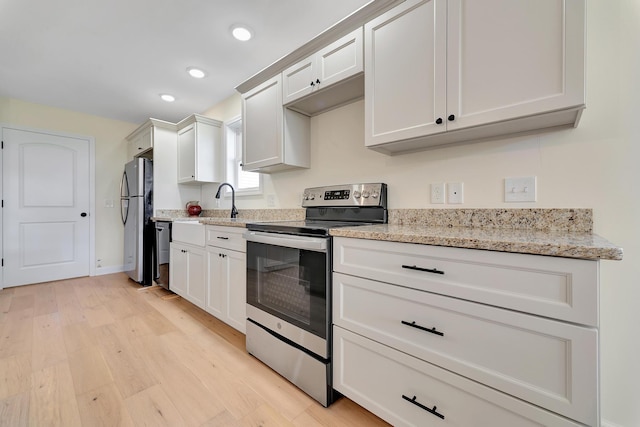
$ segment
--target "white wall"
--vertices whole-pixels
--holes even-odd
[[[96,258],[100,260],[97,264],[108,271],[109,267],[117,269],[121,268],[123,257],[123,227],[121,221],[119,207],[119,185],[126,157],[126,147],[124,138],[136,128],[136,124],[113,120],[21,101],[0,97],[0,122],[11,125],[95,137],[95,170],[95,195],[96,205],[94,214],[96,223]],[[104,207],[107,200],[113,201],[113,208]],[[100,267],[96,272],[100,273]]]
[[[363,102],[358,102],[312,118],[311,169],[283,172],[265,177],[265,194],[260,198],[236,200],[237,209],[266,208],[265,195],[273,194],[280,208],[299,208],[303,188],[310,186],[350,182],[383,181],[389,185],[389,203],[391,208],[490,207],[581,207],[594,209],[594,231],[625,249],[624,261],[601,261],[601,358],[602,414],[608,425],[640,426],[640,335],[637,331],[640,319],[640,83],[640,3],[636,0],[588,1],[587,106],[578,128],[524,137],[519,137],[438,149],[391,157],[367,150],[363,145]],[[538,203],[503,203],[503,177],[536,175],[538,179]],[[463,205],[429,205],[429,184],[433,182],[458,182],[464,182],[465,201]],[[215,108],[206,113],[217,118]],[[224,111],[228,115],[239,114],[239,105],[236,112]]]

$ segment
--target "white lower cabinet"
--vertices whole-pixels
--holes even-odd
[[[598,278],[597,261],[589,261],[345,238],[334,238],[333,309],[334,337],[334,388],[395,425],[515,426],[542,425],[599,425],[597,298]],[[539,292],[550,292],[557,298],[585,302],[577,311],[561,310],[557,314],[573,321],[550,317],[546,305],[558,305],[550,299],[542,304],[532,304],[529,311],[523,301],[533,298],[537,283]],[[441,420],[437,414],[444,415],[445,424],[436,424]],[[588,306],[596,312],[588,314]]]
[[[446,370],[337,326],[333,326],[334,388],[395,426],[455,426],[459,427],[478,426],[505,427],[562,426],[577,426],[581,425]]]
[[[207,226],[207,261],[208,269],[207,298],[205,307],[206,311],[238,330],[245,333],[246,327],[246,242],[241,235],[245,229],[230,227]]]
[[[199,307],[204,307],[206,296],[206,265],[205,250],[196,246],[180,243],[172,242],[170,256],[170,290],[188,300]]]

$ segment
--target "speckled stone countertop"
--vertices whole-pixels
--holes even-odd
[[[433,245],[531,254],[584,259],[591,259],[622,260],[623,250],[598,235],[586,232],[485,228],[433,226],[412,224],[407,225],[391,224],[381,224],[377,225],[339,228],[330,230],[332,236]]]
[[[389,209],[389,224],[338,228],[330,230],[331,236],[477,249],[585,259],[622,260],[623,249],[593,233],[592,209],[546,208],[517,209]],[[200,217],[187,217],[185,210],[167,211],[158,211],[153,219],[159,221],[196,220],[208,225],[243,227],[252,222],[304,219],[304,209],[258,209],[240,211],[239,218],[231,219],[229,210],[204,210]]]

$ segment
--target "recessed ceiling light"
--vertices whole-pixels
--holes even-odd
[[[237,25],[236,25],[231,28],[232,35],[238,40],[243,41],[247,41],[251,39],[252,37],[252,31],[245,26]]]
[[[191,67],[187,68],[187,71],[192,77],[200,79],[205,77],[206,75],[206,73],[202,70],[194,67]]]
[[[163,101],[169,102],[173,102],[175,101],[175,97],[169,94],[161,94],[160,96]]]

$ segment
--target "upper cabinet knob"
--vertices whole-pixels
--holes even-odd
[[[319,84],[321,83],[319,79],[316,79],[316,83]]]
[[[439,118],[434,122],[439,125],[443,123],[443,122],[442,118]]]
[[[315,83],[312,81],[310,84],[310,86],[315,86]]]
[[[455,115],[452,114],[448,116],[448,121],[454,121],[455,119]]]

